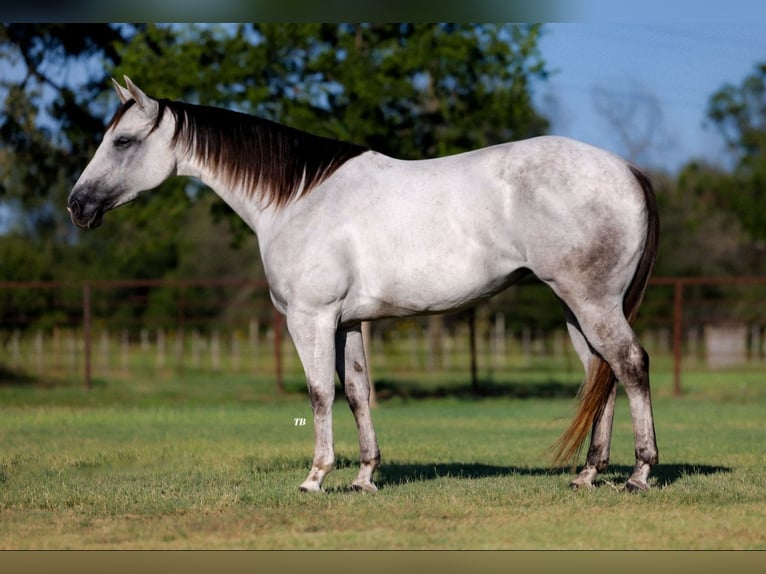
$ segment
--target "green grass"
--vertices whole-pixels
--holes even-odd
[[[614,431],[612,466],[592,492],[569,491],[570,469],[549,469],[546,450],[567,424],[575,406],[571,398],[544,398],[556,376],[527,377],[526,398],[512,396],[413,399],[411,392],[394,392],[373,411],[384,460],[376,478],[379,493],[363,494],[348,490],[356,472],[358,451],[355,426],[347,406],[339,399],[335,411],[337,469],[325,480],[325,494],[302,494],[296,489],[308,470],[314,440],[307,397],[297,392],[274,398],[268,379],[252,381],[248,377],[188,375],[185,379],[100,381],[89,393],[74,384],[43,388],[28,381],[0,388],[0,549],[103,548],[536,549],[766,549],[766,470],[763,456],[766,439],[766,376],[756,373],[699,373],[688,376],[682,399],[671,397],[669,375],[655,375],[655,412],[661,462],[651,477],[652,491],[632,496],[619,491],[631,468],[633,448],[626,398],[620,395]],[[442,385],[435,380],[418,383],[423,391]],[[307,426],[295,426],[294,418],[308,418]],[[294,379],[287,387],[297,391],[303,383]]]

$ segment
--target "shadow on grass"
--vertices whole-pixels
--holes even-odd
[[[48,390],[58,388],[84,388],[83,382],[78,378],[70,378],[51,376],[41,376],[29,374],[23,371],[14,370],[0,364],[0,388],[39,389]],[[91,381],[91,387],[103,387],[106,383],[100,379],[93,378]]]
[[[445,477],[475,479],[502,476],[561,476],[567,479],[575,477],[569,470],[564,468],[499,466],[476,463],[448,463],[416,464],[393,461],[388,463],[383,463],[378,470],[376,483],[382,488],[395,486],[413,482],[422,482]],[[729,467],[694,464],[669,464],[657,466],[653,471],[650,480],[654,488],[662,489],[671,485],[684,477],[697,475],[706,476],[721,473],[729,473],[733,470]],[[633,468],[625,465],[616,465],[610,467],[595,484],[595,488],[617,484],[621,487],[631,474]]]
[[[470,479],[517,475],[522,476],[554,476],[561,475],[564,471],[560,469],[539,467],[533,468],[510,466],[498,466],[479,463],[446,463],[418,464],[395,462],[389,462],[381,465],[377,472],[377,485],[382,488],[416,482],[422,482],[445,477]]]
[[[661,464],[653,469],[651,477],[655,479],[657,488],[664,488],[687,476],[707,476],[722,473],[731,473],[733,469],[729,467],[708,465],[688,464]],[[625,466],[624,471],[626,478],[632,470],[632,468]]]
[[[423,399],[451,397],[466,400],[488,398],[515,398],[519,399],[534,398],[574,398],[579,388],[579,383],[568,383],[552,380],[542,382],[498,381],[490,379],[480,379],[475,387],[470,384],[451,384],[431,386],[399,379],[395,380],[384,378],[375,380],[376,400],[385,400],[394,398],[407,399]]]
[[[16,371],[0,365],[0,387],[5,386],[9,387],[14,386],[38,386],[39,382],[37,378],[28,375],[22,372]]]

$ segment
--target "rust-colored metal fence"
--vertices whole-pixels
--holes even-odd
[[[0,378],[23,373],[38,377],[81,379],[88,388],[96,377],[133,376],[138,368],[153,376],[195,370],[253,373],[274,381],[278,390],[283,390],[285,375],[300,376],[300,365],[288,340],[283,318],[274,310],[264,281],[236,279],[184,280],[179,279],[75,282],[0,282]],[[411,379],[418,373],[430,373],[433,379],[454,372],[467,379],[501,378],[507,373],[542,365],[579,380],[580,366],[567,341],[560,313],[547,288],[533,281],[515,287],[471,311],[448,316],[375,322],[369,330],[368,344],[373,377]],[[684,366],[715,369],[745,363],[766,364],[766,277],[679,277],[653,279],[635,326],[651,355],[672,368],[673,392],[681,395]]]
[[[673,292],[672,341],[674,394],[680,395],[682,390],[682,368],[684,357],[684,333],[694,333],[697,339],[701,332],[705,338],[705,353],[709,366],[723,366],[751,359],[761,361],[766,357],[766,347],[764,342],[766,319],[766,276],[731,276],[727,277],[660,277],[652,279],[650,285],[656,287],[671,287]],[[733,298],[724,292],[728,288],[740,291],[740,296]],[[708,305],[701,305],[699,300],[708,301]],[[748,293],[742,296],[742,289],[747,289]],[[699,312],[704,307],[708,307],[707,312]],[[717,304],[711,305],[709,301],[716,300]],[[716,293],[710,292],[711,287]]]

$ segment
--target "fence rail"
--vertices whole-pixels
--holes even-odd
[[[284,389],[284,374],[300,372],[300,363],[284,339],[289,338],[283,319],[270,304],[265,281],[223,278],[202,280],[180,279],[97,280],[66,283],[41,281],[16,282],[0,281],[0,351],[0,376],[4,371],[66,374],[82,378],[90,389],[95,371],[103,374],[128,373],[137,364],[150,364],[155,371],[202,369],[271,373],[279,391]],[[579,377],[579,363],[568,344],[558,311],[554,317],[535,315],[535,307],[550,305],[544,286],[532,283],[512,288],[509,295],[466,312],[439,318],[375,322],[368,337],[371,370],[403,377],[419,370],[469,373],[476,387],[480,372],[494,374],[525,366],[542,357]],[[653,277],[636,326],[653,357],[667,355],[672,361],[673,393],[681,395],[684,363],[703,363],[708,369],[744,361],[766,362],[766,328],[766,277]]]

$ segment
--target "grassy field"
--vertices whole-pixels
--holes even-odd
[[[305,549],[766,549],[766,377],[763,372],[709,373],[685,372],[685,396],[673,399],[668,375],[655,374],[655,412],[661,462],[653,474],[651,492],[629,496],[619,490],[631,470],[633,451],[627,400],[620,395],[613,442],[613,465],[593,492],[569,491],[570,469],[549,469],[546,450],[566,426],[573,412],[572,387],[549,372],[538,380],[528,374],[517,393],[494,392],[490,398],[440,397],[438,380],[398,393],[392,380],[374,415],[383,455],[376,494],[358,494],[347,489],[356,474],[357,443],[353,418],[341,399],[335,409],[337,470],[327,478],[323,495],[302,494],[296,489],[308,470],[313,444],[310,410],[299,379],[287,385],[293,392],[274,398],[270,380],[190,374],[182,379],[101,380],[89,393],[75,383],[47,388],[29,381],[0,386],[0,549],[144,549],[217,548]],[[306,417],[306,427],[294,422]]]

